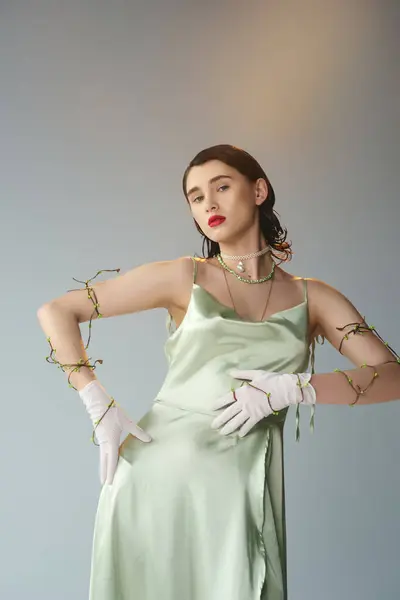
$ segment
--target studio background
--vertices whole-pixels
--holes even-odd
[[[78,285],[72,278],[86,281],[102,269],[130,269],[143,263],[201,252],[201,243],[181,191],[181,176],[189,160],[203,147],[228,142],[246,149],[263,165],[276,191],[276,210],[293,243],[294,257],[284,268],[298,275],[322,279],[342,291],[390,344],[400,351],[398,256],[400,212],[399,201],[399,3],[390,0],[218,1],[149,0],[131,1],[3,0],[0,5],[0,115],[1,213],[0,226],[2,367],[0,537],[1,599],[79,600],[87,597],[93,524],[99,491],[98,450],[90,443],[90,422],[80,400],[60,370],[44,361],[50,350],[35,314],[40,305]],[[309,434],[309,410],[301,410],[301,442],[295,443],[294,412],[290,412],[285,428],[289,600],[396,600],[400,586],[400,479],[398,471],[400,403],[394,402],[366,407],[318,406],[314,435]],[[167,371],[163,348],[166,338],[165,311],[157,310],[94,322],[89,356],[105,360],[95,374],[133,419],[139,419],[150,407]],[[319,373],[350,364],[327,344],[317,348],[316,368]],[[82,325],[83,340],[87,340],[88,326]]]

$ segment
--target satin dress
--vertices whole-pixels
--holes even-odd
[[[150,443],[143,443],[130,434],[123,442],[113,484],[102,486],[95,522],[90,582],[90,600],[287,600],[284,467],[283,458],[283,430],[287,409],[262,420],[243,439],[235,432],[224,436],[211,428],[211,422],[219,412],[212,409],[212,401],[241,385],[227,373],[231,368],[256,369],[278,372],[305,372],[313,357],[308,342],[308,309],[306,280],[304,280],[304,299],[300,304],[273,314],[264,321],[252,322],[241,319],[233,309],[222,304],[196,282],[197,260],[192,256],[194,264],[193,287],[188,309],[180,326],[170,333],[165,344],[165,353],[169,367],[166,377],[150,409],[137,423],[154,438]]]

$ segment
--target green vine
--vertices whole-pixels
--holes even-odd
[[[335,327],[339,331],[344,331],[346,328],[352,326],[351,330],[344,334],[340,343],[338,350],[342,354],[342,348],[343,342],[349,340],[349,335],[363,335],[366,333],[373,333],[389,350],[395,358],[395,360],[388,360],[380,364],[396,363],[400,365],[400,356],[395,351],[379,334],[373,325],[369,326],[363,316],[363,323],[354,322],[356,323],[350,323],[342,327]],[[356,404],[360,396],[364,394],[372,385],[379,375],[376,369],[376,365],[368,365],[367,363],[363,363],[360,368],[364,368],[368,367],[373,369],[373,375],[371,380],[363,390],[358,384],[353,384],[353,379],[340,369],[334,369],[334,372],[342,373],[345,377],[348,383],[356,394],[356,399],[348,405],[352,407]]]
[[[50,364],[54,364],[64,372],[67,368],[71,370],[68,376],[68,386],[77,391],[79,390],[71,383],[70,379],[72,374],[81,370],[82,366],[93,371],[96,369],[97,364],[103,364],[103,359],[97,359],[91,364],[91,357],[85,360],[81,359],[77,363],[69,364],[68,363],[62,364],[55,358],[56,348],[53,347],[50,336],[46,339],[50,346],[51,351],[49,355],[45,357],[47,362]],[[102,273],[107,272],[120,272],[120,268],[115,269],[106,269],[98,271],[95,276],[85,281],[81,281],[77,279],[73,278],[73,280],[79,283],[84,284],[85,288],[79,288],[67,290],[67,293],[74,291],[81,291],[82,289],[86,289],[88,294],[88,299],[94,304],[94,309],[89,321],[88,327],[89,331],[88,339],[84,347],[85,351],[88,349],[91,339],[91,334],[92,322],[95,316],[98,320],[103,317],[99,309],[100,307],[95,291],[89,284]],[[110,409],[111,408],[116,405],[114,398],[111,398],[111,401],[105,412],[95,424],[91,439],[94,444],[98,445],[95,440],[95,431],[98,425]]]

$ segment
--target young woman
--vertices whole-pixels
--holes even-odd
[[[275,199],[272,187],[259,163],[245,151],[227,144],[204,149],[191,161],[183,177],[183,190],[196,226],[203,238],[203,258],[187,257],[139,266],[119,277],[65,295],[39,308],[38,317],[53,349],[57,348],[57,359],[81,397],[92,420],[100,451],[101,491],[95,527],[90,588],[90,600],[286,600],[285,507],[282,442],[284,422],[289,405],[296,405],[298,428],[299,404],[309,405],[312,415],[316,404],[363,404],[389,401],[400,397],[399,358],[342,293],[321,281],[293,276],[277,264],[290,259],[292,249],[273,210]],[[130,420],[98,381],[83,346],[78,325],[93,318],[93,304],[98,316],[107,317],[161,307],[168,310],[170,333],[165,345],[169,371],[151,408],[137,424]],[[313,344],[320,335],[354,363],[355,369],[314,375]],[[120,447],[121,433],[129,433]]]

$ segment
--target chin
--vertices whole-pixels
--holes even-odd
[[[220,235],[222,236],[214,236],[213,238],[209,238],[213,241],[219,244],[219,245],[224,244],[222,245],[231,246],[236,244],[238,238],[236,237],[228,236],[224,236]]]
[[[212,233],[207,236],[211,241],[218,243],[224,243],[226,240],[227,238],[226,231],[224,235],[222,232],[210,232]]]
[[[216,227],[215,229],[207,227],[208,232],[207,237],[212,241],[219,244],[231,244],[237,241],[241,236],[240,232],[231,230],[233,229],[226,226]]]

